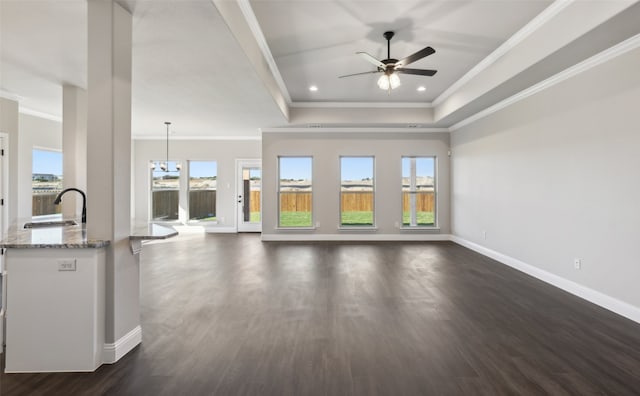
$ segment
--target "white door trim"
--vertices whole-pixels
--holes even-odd
[[[243,199],[242,194],[242,168],[247,167],[258,168],[262,171],[261,159],[236,159],[236,168],[235,197],[234,195],[236,212],[235,214],[236,232],[262,232],[262,222],[249,224],[250,223],[244,223],[241,216]],[[260,194],[260,209],[262,214],[262,194]],[[263,181],[261,180],[261,187]],[[261,173],[261,177],[262,179],[262,172]]]

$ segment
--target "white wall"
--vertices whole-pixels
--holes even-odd
[[[278,235],[282,238],[313,239],[389,239],[409,239],[413,238],[428,239],[429,234],[448,234],[450,229],[449,212],[449,133],[365,133],[305,132],[295,133],[275,132],[263,134],[262,144],[263,186],[263,238],[268,239]],[[401,231],[396,224],[401,224],[401,156],[437,156],[437,190],[438,198],[437,219],[439,231]],[[340,155],[375,156],[375,214],[376,232],[363,231],[358,235],[352,231],[346,232],[339,230]],[[312,231],[277,230],[278,202],[277,190],[278,180],[278,156],[313,156],[313,220],[320,223],[319,227]]]
[[[208,228],[223,228],[227,229],[236,227],[235,164],[235,159],[260,159],[260,140],[243,140],[239,141],[221,140],[175,140],[170,137],[169,148],[171,161],[175,160],[180,161],[184,164],[189,160],[217,160],[217,211],[218,225],[207,225]],[[134,140],[134,178],[133,182],[135,206],[133,216],[136,222],[148,222],[150,215],[150,179],[149,160],[164,160],[166,156],[166,140],[162,140]],[[186,199],[186,190],[181,193],[180,201],[181,211],[185,211]],[[186,181],[186,175],[183,171],[184,176],[181,180]]]
[[[640,312],[640,264],[640,123],[638,115],[640,95],[640,51],[636,49],[451,133],[452,164],[452,233],[465,240],[520,261],[546,273],[588,289],[617,306],[632,306],[631,311]],[[574,270],[574,258],[582,258],[582,269]]]
[[[32,214],[32,150],[36,148],[62,151],[62,123],[25,114],[20,114],[19,119],[18,166],[18,179],[17,183],[18,197],[18,222],[30,221]]]
[[[19,124],[19,116],[18,112],[19,106],[18,102],[0,97],[0,132],[7,134],[9,140],[7,150],[8,159],[7,164],[9,172],[6,172],[9,178],[8,183],[8,195],[5,196],[8,209],[6,212],[8,217],[5,222],[5,228],[7,228],[15,223],[18,215],[18,191],[17,187],[18,179],[18,146]]]

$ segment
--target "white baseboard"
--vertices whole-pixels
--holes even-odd
[[[205,228],[205,232],[208,233],[237,233],[237,229],[234,227],[207,227],[209,228]]]
[[[139,344],[142,342],[142,335],[141,326],[138,326],[112,344],[105,343],[103,349],[103,363],[111,364],[116,362]]]
[[[279,234],[266,234],[262,233],[261,241],[450,241],[450,234],[360,234],[347,233],[339,234],[287,234],[283,233]]]
[[[496,251],[454,235],[451,235],[451,241],[468,248],[536,278],[595,304],[640,324],[640,308],[572,281],[559,276]]]

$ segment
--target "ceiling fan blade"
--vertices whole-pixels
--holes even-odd
[[[362,58],[371,63],[383,69],[386,69],[386,65],[371,55],[365,52],[357,52],[356,54],[361,56]]]
[[[371,71],[358,73],[345,75],[337,77],[340,78],[354,76],[368,74],[377,73],[381,72],[377,70],[375,71]]]
[[[403,67],[432,54],[436,52],[432,47],[428,46],[419,51],[400,60],[396,63],[396,67]]]
[[[403,68],[399,68],[395,70],[395,72],[407,74],[419,75],[426,76],[432,76],[437,73],[437,70],[423,69],[413,69]]]

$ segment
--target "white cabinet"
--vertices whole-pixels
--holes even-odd
[[[4,249],[0,247],[0,355],[4,352],[4,334],[5,320],[4,322],[5,315],[6,293],[6,274],[4,270]]]
[[[5,372],[47,372],[70,371],[94,371],[101,365],[105,334],[105,248],[51,248],[13,249],[6,249],[5,261],[6,269],[6,357]]]

